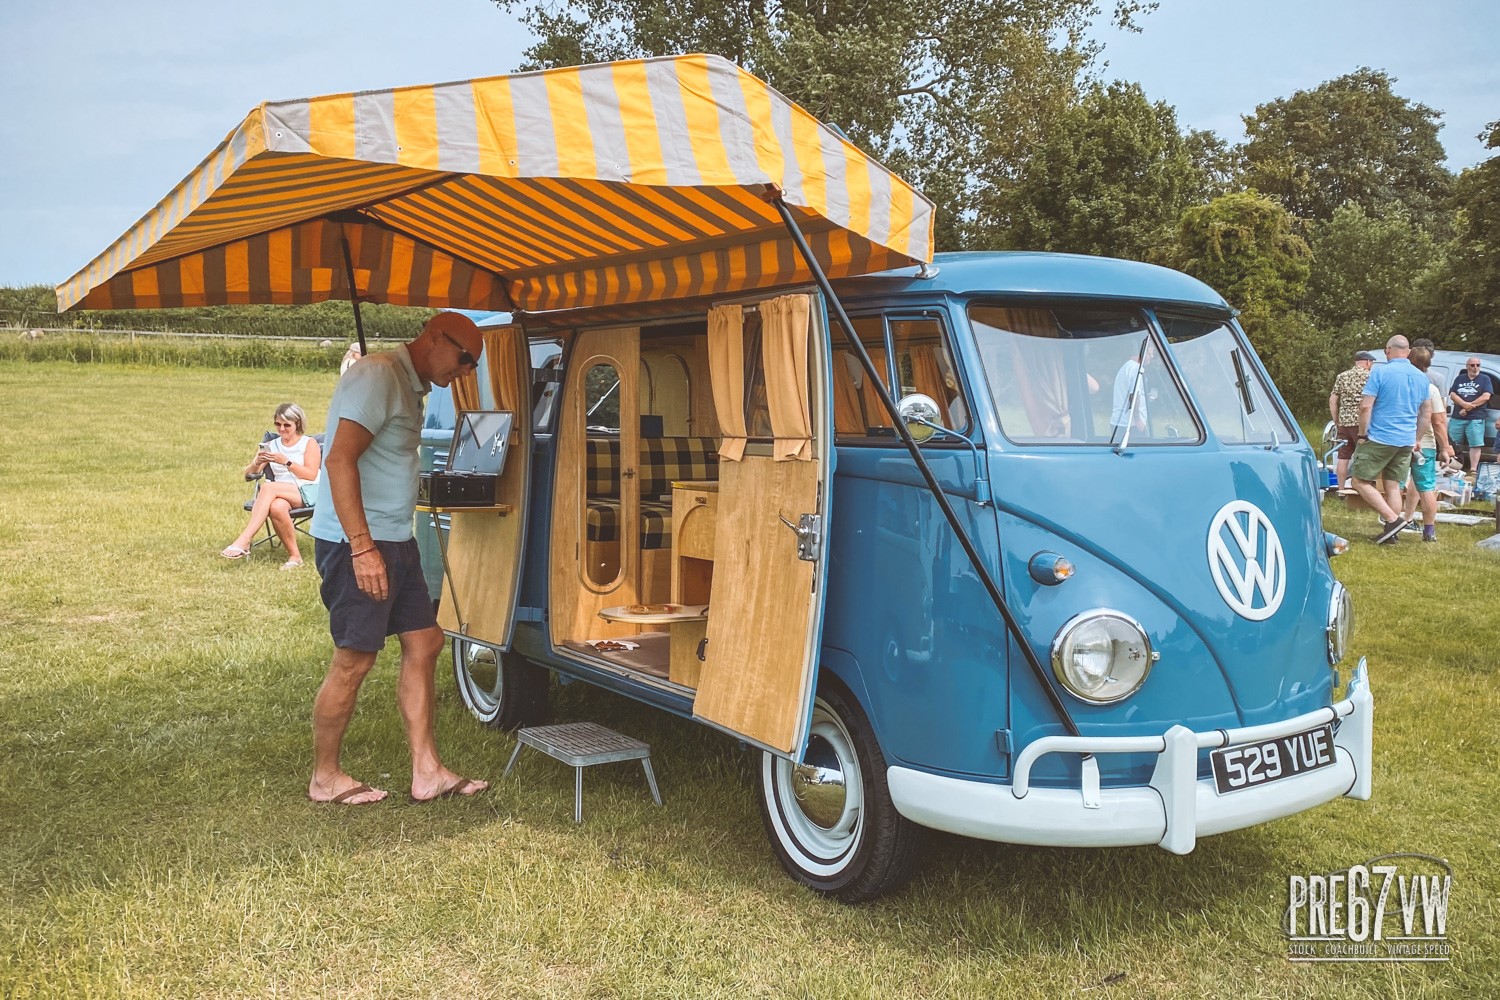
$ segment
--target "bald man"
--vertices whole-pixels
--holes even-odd
[[[434,731],[435,665],[444,642],[422,573],[412,522],[417,497],[423,398],[433,384],[446,387],[458,376],[476,367],[483,336],[473,322],[458,313],[438,313],[411,343],[366,357],[342,375],[329,408],[325,461],[327,500],[316,507],[311,526],[323,602],[327,608],[336,652],[313,705],[314,766],[307,796],[314,801],[350,805],[373,804],[389,794],[349,775],[339,765],[342,740],[354,710],[358,691],[389,635],[397,635],[402,650],[396,696],[412,757],[411,797],[416,802],[483,792],[488,782],[464,778],[444,767],[437,753]]]
[[[1427,377],[1408,360],[1412,349],[1404,336],[1392,336],[1385,347],[1386,364],[1374,367],[1362,390],[1358,442],[1350,470],[1355,491],[1382,516],[1382,528],[1375,540],[1384,545],[1395,541],[1406,522],[1401,513],[1400,486],[1406,482],[1415,452],[1420,453],[1418,441],[1430,428],[1432,408]],[[1384,495],[1375,485],[1377,479],[1386,482]]]

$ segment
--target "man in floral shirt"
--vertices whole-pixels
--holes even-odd
[[[1349,487],[1348,469],[1354,452],[1359,431],[1360,403],[1362,392],[1375,359],[1372,353],[1361,351],[1354,356],[1353,366],[1337,376],[1329,400],[1330,418],[1336,425],[1339,442],[1337,461],[1337,481],[1340,489]]]

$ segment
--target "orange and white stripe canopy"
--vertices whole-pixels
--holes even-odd
[[[262,104],[133,228],[58,290],[59,309],[151,308],[254,303],[303,303],[345,297],[407,305],[535,312],[617,306],[654,300],[743,292],[810,280],[766,191],[779,187],[829,277],[867,273],[932,259],[932,204],[911,186],[759,79],[716,55],[688,55],[575,67],[460,82]],[[344,240],[352,259],[355,289],[346,279]]]

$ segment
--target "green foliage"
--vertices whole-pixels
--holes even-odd
[[[1012,179],[1016,166],[1046,133],[1048,124],[1074,100],[1077,80],[1095,51],[1083,34],[1102,9],[1098,0],[985,0],[967,5],[939,0],[881,0],[871,3],[767,3],[762,0],[581,0],[495,0],[500,7],[513,11],[541,40],[527,52],[528,66],[543,67],[611,59],[702,51],[723,54],[762,78],[907,176],[939,204],[937,243],[941,249],[960,248],[991,237],[997,225],[989,192]],[[1113,18],[1123,25],[1156,5],[1138,0],[1113,0]]]
[[[1413,311],[1420,321],[1446,333],[1446,340],[1437,338],[1441,344],[1460,350],[1500,353],[1500,154],[1462,172],[1455,183],[1452,203],[1455,209],[1454,237],[1443,249],[1442,260],[1421,279],[1420,304]],[[1490,149],[1500,148],[1500,121],[1490,122],[1480,137]]]
[[[1240,192],[1222,196],[1204,205],[1191,207],[1182,214],[1170,263],[1210,285],[1243,313],[1241,320],[1253,337],[1269,318],[1286,313],[1301,297],[1309,275],[1311,253],[1306,242],[1294,232],[1292,217],[1279,204],[1254,192]]]
[[[1377,217],[1369,214],[1357,204],[1350,203],[1337,208],[1329,220],[1311,227],[1310,245],[1313,252],[1304,307],[1323,327],[1331,329],[1362,323],[1369,329],[1367,343],[1383,342],[1390,333],[1411,331],[1396,329],[1399,317],[1410,315],[1415,291],[1414,277],[1432,268],[1438,257],[1438,245],[1431,234],[1398,209]]]
[[[1372,343],[1368,326],[1362,323],[1353,323],[1331,331],[1300,311],[1293,310],[1269,316],[1250,335],[1276,386],[1296,415],[1326,418],[1327,399],[1337,374],[1349,366],[1350,358],[1355,351]]]
[[[125,333],[47,333],[35,338],[27,334],[0,336],[0,360],[48,362],[131,364],[199,368],[300,369],[314,371],[337,371],[347,345],[341,341],[327,348],[310,341],[186,338],[163,336],[132,336]]]
[[[55,291],[47,285],[14,288],[0,288],[0,324],[23,328],[103,330],[130,330],[229,334],[269,337],[302,337],[331,340],[344,346],[355,340],[355,326],[349,302],[327,301],[304,306],[252,305],[151,310],[74,311],[58,315]],[[364,302],[360,310],[368,341],[383,339],[405,341],[414,338],[434,310]]]
[[[1214,144],[1205,136],[1192,141],[1178,130],[1174,109],[1163,102],[1151,103],[1137,84],[1090,85],[1080,101],[1065,109],[1025,160],[1016,183],[1004,191],[1002,215],[1013,245],[1025,248],[1153,260],[1167,258],[1179,216],[1214,183],[1196,155],[1210,156]]]
[[[1245,185],[1275,199],[1302,219],[1329,220],[1338,207],[1351,201],[1374,215],[1399,206],[1421,224],[1432,224],[1452,179],[1443,164],[1445,153],[1438,137],[1440,112],[1393,93],[1394,79],[1384,72],[1364,67],[1316,87],[1265,103],[1243,118],[1248,139],[1243,148]]]

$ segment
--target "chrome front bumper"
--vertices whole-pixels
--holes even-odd
[[[922,825],[979,839],[1048,846],[1108,847],[1156,844],[1175,854],[1191,853],[1199,837],[1247,827],[1302,811],[1341,796],[1370,799],[1374,704],[1363,658],[1351,677],[1347,698],[1329,707],[1274,724],[1198,733],[1179,725],[1156,737],[1046,737],[1032,742],[1017,756],[1012,784],[988,784],[899,767],[888,768],[887,777],[892,800],[901,815]],[[1333,765],[1252,788],[1219,795],[1211,778],[1197,779],[1199,751],[1290,735],[1338,721]],[[1089,754],[1151,752],[1159,755],[1150,782],[1138,786],[1100,787],[1098,764]],[[1080,788],[1032,788],[1028,779],[1036,760],[1049,753],[1084,754]]]

